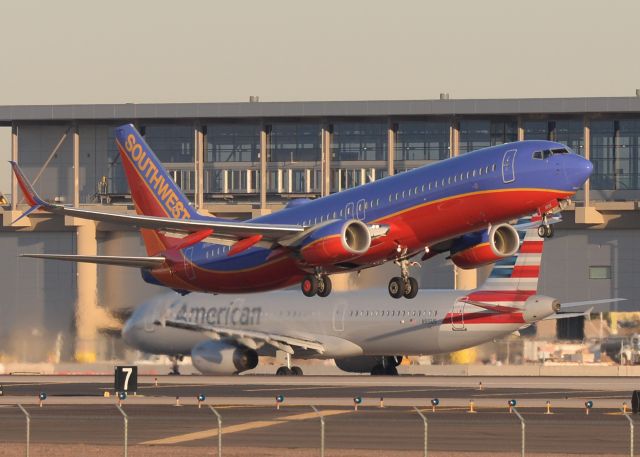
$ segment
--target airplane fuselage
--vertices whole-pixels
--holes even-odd
[[[263,295],[251,295],[233,298],[203,294],[192,294],[182,297],[176,294],[166,294],[155,298],[138,307],[123,329],[123,337],[129,345],[146,352],[171,355],[189,355],[194,346],[211,338],[208,333],[179,327],[180,323],[196,326],[225,328],[285,335],[321,343],[326,350],[322,355],[296,350],[296,357],[332,358],[365,355],[425,355],[449,352],[476,345],[509,334],[530,322],[524,306],[522,313],[494,313],[460,301],[469,292],[450,290],[421,290],[415,299],[410,301],[399,301],[389,297],[384,291],[372,289],[331,295],[318,303],[319,298],[303,298],[295,291],[285,291]],[[536,296],[541,300],[554,301],[548,297]],[[264,352],[260,355],[272,355],[271,351]],[[179,325],[165,325],[168,321]],[[548,315],[553,312],[550,305]]]
[[[396,258],[401,250],[409,256],[441,241],[535,212],[574,194],[591,172],[590,163],[573,153],[556,154],[542,159],[532,157],[535,151],[567,148],[560,144],[547,141],[523,141],[487,148],[432,164],[298,205],[294,205],[272,214],[256,218],[248,222],[276,224],[295,224],[308,227],[334,220],[358,219],[370,225],[381,225],[389,230],[386,235],[374,240],[366,253],[350,261],[324,267],[326,273],[355,270],[371,267]],[[232,243],[223,244],[203,241],[184,249],[166,251],[169,267],[143,271],[144,280],[182,290],[227,293],[264,291],[282,288],[300,282],[304,276],[314,271],[314,267],[286,249],[271,249],[257,246],[235,255],[229,255]]]

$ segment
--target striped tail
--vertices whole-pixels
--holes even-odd
[[[510,257],[502,259],[495,263],[490,275],[480,289],[503,290],[521,290],[537,292],[543,248],[543,239],[538,236],[536,228],[530,228],[525,231],[519,231],[521,242],[520,247],[517,253]]]

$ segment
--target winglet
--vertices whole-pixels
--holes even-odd
[[[16,178],[26,200],[31,207],[17,218],[11,222],[11,226],[28,215],[44,206],[45,207],[50,206],[40,198],[33,188],[31,184],[24,175],[18,164],[14,161],[9,161],[11,165]],[[12,197],[16,199],[16,196]]]
[[[9,161],[11,165],[19,186],[23,193],[26,200],[32,208],[36,206],[48,206],[48,204],[41,199],[34,190],[31,184],[24,175],[18,164],[14,161]]]

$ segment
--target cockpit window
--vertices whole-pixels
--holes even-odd
[[[543,157],[542,151],[535,151],[533,154],[533,159],[542,159]]]
[[[551,150],[535,151],[533,154],[533,158],[536,159],[545,159],[549,158],[552,154],[557,153],[554,151],[560,151],[562,150],[560,149],[554,149],[556,150]],[[561,149],[565,152],[563,153],[568,153],[565,149]]]
[[[564,148],[557,148],[559,149],[554,149],[550,152],[553,154],[567,154],[568,152],[568,150]]]

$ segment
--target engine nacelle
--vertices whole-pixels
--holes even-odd
[[[344,371],[354,373],[370,373],[376,365],[382,365],[386,367],[397,367],[401,363],[403,356],[354,356],[356,357],[338,358],[334,359],[337,367]]]
[[[213,341],[209,340],[198,344],[192,348],[191,354],[193,366],[203,374],[212,375],[229,375],[238,373],[255,368],[258,363],[258,355],[255,350],[242,346],[223,341]]]
[[[518,251],[520,244],[520,239],[517,230],[509,224],[499,224],[494,226],[488,231],[484,230],[464,235],[456,240],[452,245],[450,258],[457,267],[464,269],[471,269],[493,263],[503,258],[512,256]]]
[[[308,263],[314,265],[325,265],[348,261],[362,255],[367,252],[371,244],[371,237],[368,226],[364,223],[355,219],[346,221],[338,220],[330,223],[314,231],[305,239],[301,252],[303,259]]]
[[[559,301],[553,298],[541,295],[535,295],[528,298],[525,303],[523,311],[523,317],[526,323],[533,323],[545,318],[561,310],[561,305]]]

